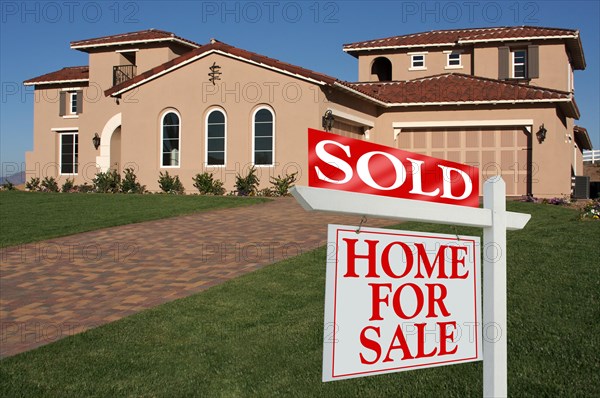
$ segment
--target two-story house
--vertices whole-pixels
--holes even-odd
[[[98,171],[133,167],[143,184],[155,191],[160,170],[179,175],[190,192],[193,175],[210,170],[232,190],[236,174],[256,165],[265,186],[269,176],[299,171],[301,184],[307,184],[307,128],[320,128],[322,116],[330,109],[336,119],[331,132],[480,167],[482,179],[499,174],[507,181],[507,195],[559,196],[571,194],[571,177],[582,172],[582,150],[592,148],[586,130],[573,124],[580,114],[574,99],[573,71],[585,69],[585,58],[577,30],[531,27],[500,27],[426,32],[344,45],[343,50],[358,59],[358,82],[348,82],[212,40],[203,46],[164,31],[150,30],[72,42],[71,48],[89,53],[89,66],[65,68],[24,82],[35,86],[37,97],[34,110],[34,149],[25,156],[28,176],[50,176],[75,179],[77,183],[89,182]]]

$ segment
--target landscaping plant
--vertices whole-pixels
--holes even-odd
[[[111,171],[97,173],[92,182],[95,192],[106,193],[116,193],[120,191],[121,183],[121,178],[119,174],[116,170],[109,170]]]
[[[223,195],[225,192],[225,188],[223,188],[223,182],[218,179],[214,179],[212,173],[203,172],[205,173],[197,174],[193,179],[194,183],[193,186],[198,189],[200,194],[215,195]]]
[[[270,181],[273,186],[273,192],[275,196],[289,196],[289,189],[293,187],[295,182],[297,181],[297,172],[290,174],[286,174],[283,178],[279,175],[276,177],[270,177]]]
[[[41,190],[47,192],[59,192],[59,188],[57,183],[55,179],[52,177],[45,177],[43,181],[41,183]]]
[[[238,196],[255,196],[257,193],[260,180],[256,174],[256,169],[253,165],[248,172],[246,176],[242,177],[239,173],[236,176],[236,181],[235,186]]]
[[[167,170],[164,174],[160,172],[158,181],[160,189],[165,193],[176,194],[184,194],[185,190],[178,176],[179,175],[170,176]]]
[[[132,168],[126,168],[124,171],[124,176],[121,185],[121,192],[126,193],[136,193],[140,194],[146,192],[145,185],[140,184],[137,180],[137,176]]]

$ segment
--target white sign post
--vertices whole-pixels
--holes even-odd
[[[531,216],[527,214],[507,212],[505,205],[505,182],[499,177],[492,177],[484,183],[484,208],[477,208],[388,197],[319,188],[303,187],[292,188],[291,192],[304,209],[352,215],[391,219],[395,220],[429,222],[443,224],[482,227],[484,231],[482,248],[484,273],[483,286],[483,315],[484,329],[493,328],[496,332],[492,339],[485,335],[483,340],[484,396],[501,397],[507,396],[507,362],[506,281],[506,230],[521,230],[527,223]]]

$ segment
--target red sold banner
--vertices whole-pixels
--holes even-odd
[[[309,163],[309,186],[401,198],[475,207],[479,207],[479,171],[476,167],[435,158],[381,145],[346,137],[309,128],[308,135]]]

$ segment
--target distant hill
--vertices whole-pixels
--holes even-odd
[[[20,185],[25,183],[26,176],[25,171],[21,171],[21,172],[16,173],[6,177],[0,177],[0,185],[4,184],[6,181],[10,181],[12,184],[16,185]]]

